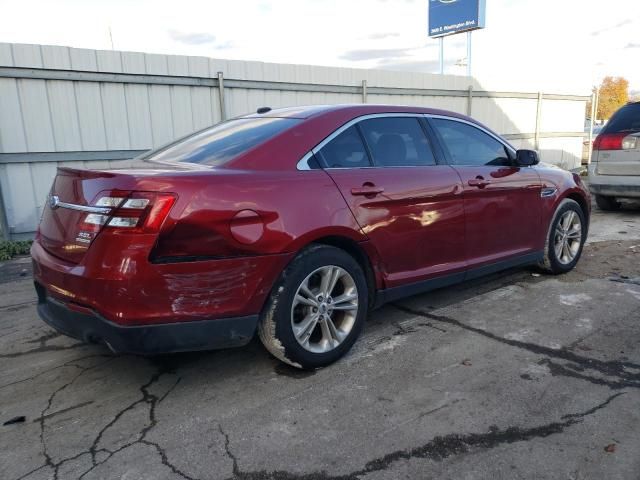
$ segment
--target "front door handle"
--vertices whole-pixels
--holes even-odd
[[[467,182],[469,186],[477,187],[482,189],[491,183],[491,181],[487,180],[485,180],[483,176],[478,176],[474,179],[471,179]]]
[[[375,186],[373,183],[367,182],[359,188],[355,188],[355,187],[351,189],[351,194],[355,196],[374,196],[380,194],[384,192],[384,188]]]

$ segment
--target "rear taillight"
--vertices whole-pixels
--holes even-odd
[[[161,227],[176,199],[176,195],[169,193],[133,192],[115,191],[111,192],[101,192],[93,202],[92,206],[105,208],[103,213],[87,213],[82,230],[96,232],[103,228],[112,231],[124,231],[132,233],[157,233]]]
[[[593,150],[603,151],[604,150],[622,150],[635,149],[640,147],[640,138],[636,135],[630,135],[626,133],[612,133],[608,134],[600,134],[595,140],[593,146]]]

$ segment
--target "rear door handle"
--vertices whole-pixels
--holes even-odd
[[[351,188],[351,194],[355,196],[374,196],[380,194],[384,192],[384,188],[380,187],[376,187],[375,185],[371,184],[364,184],[361,188]]]
[[[491,181],[487,180],[480,176],[479,176],[474,179],[472,179],[468,180],[468,185],[471,186],[480,188],[484,188],[485,187],[491,183]]]

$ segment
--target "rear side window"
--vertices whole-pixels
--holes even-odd
[[[359,168],[371,166],[368,155],[358,131],[355,126],[351,126],[337,136],[328,143],[320,150],[319,155],[324,165],[328,168]]]
[[[626,105],[619,109],[604,128],[604,133],[619,133],[640,131],[640,103]]]
[[[435,165],[436,163],[430,144],[417,118],[413,117],[383,117],[361,121],[359,125],[372,154],[374,165],[379,166],[391,167],[404,166],[420,166]]]
[[[487,165],[498,166],[511,164],[507,150],[502,143],[480,129],[462,122],[435,118],[431,120],[449,153],[452,165],[469,166],[480,166]]]
[[[220,166],[242,153],[262,143],[272,137],[297,124],[301,120],[286,118],[241,118],[224,122],[179,140],[172,144],[146,156],[144,160],[152,162],[169,163],[184,162],[202,164],[213,166]]]

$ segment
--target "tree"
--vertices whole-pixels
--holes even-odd
[[[596,118],[608,120],[614,112],[629,101],[629,97],[628,90],[629,82],[622,77],[616,77],[607,76],[603,80],[599,90],[598,110]]]

